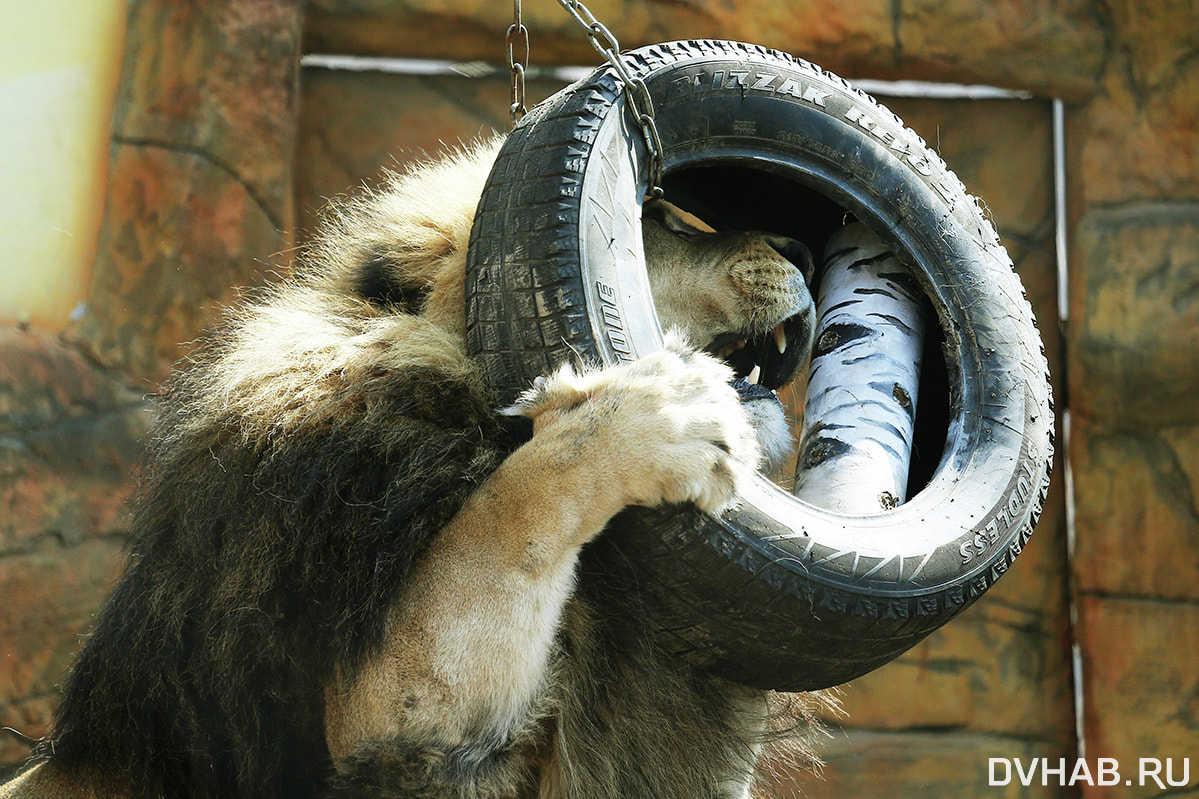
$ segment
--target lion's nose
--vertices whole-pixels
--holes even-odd
[[[809,250],[802,242],[785,236],[771,234],[764,236],[765,242],[797,268],[802,275],[806,285],[810,286],[814,275],[815,267],[814,260]]]

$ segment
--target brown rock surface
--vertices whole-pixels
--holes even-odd
[[[110,535],[123,529],[123,504],[131,488],[132,473],[140,457],[140,439],[145,433],[148,420],[144,398],[51,338],[7,330],[0,333],[0,555],[41,546],[39,539],[49,537],[68,547],[92,538]]]
[[[1101,68],[1105,46],[1102,29],[1086,1],[1076,0],[1048,5],[1021,0],[992,3],[981,0],[927,0],[899,3],[892,0],[866,0],[781,3],[774,0],[732,0],[703,4],[651,0],[635,3],[595,0],[586,4],[626,49],[655,42],[689,38],[739,39],[781,49],[846,75],[968,82],[977,81],[1029,89],[1048,95],[1084,96],[1092,90]],[[470,0],[452,4],[399,0],[313,0],[305,29],[307,50],[317,51],[503,62],[505,32],[512,19],[510,4]],[[557,3],[524,3],[522,19],[530,31],[533,64],[595,64],[598,58],[581,29]]]
[[[792,50],[815,60],[810,51],[839,55],[836,65],[848,65],[857,59],[890,63],[889,44],[892,24],[889,3],[884,0],[856,0],[840,3],[826,0],[798,5],[746,0],[704,4],[657,1],[633,3],[594,0],[586,6],[617,38],[623,50],[660,41],[691,38],[739,39]],[[378,0],[318,0],[312,3],[306,26],[306,49],[315,52],[345,52],[503,62],[505,55],[504,34],[512,20],[512,5],[476,0],[452,4]],[[523,3],[522,21],[530,32],[532,65],[593,64],[600,62],[584,31],[557,2]]]
[[[1041,786],[1039,772],[1035,783],[1028,787],[1021,785],[1013,769],[1008,784],[991,784],[991,758],[1019,759],[1026,765],[1036,758],[1050,758],[1055,765],[1063,754],[1056,746],[1023,737],[1003,737],[963,731],[948,733],[911,732],[899,733],[861,731],[846,737],[836,734],[820,748],[825,764],[823,778],[801,777],[793,782],[796,794],[807,799],[821,799],[918,797],[924,799],[1067,799],[1076,796],[1071,789],[1054,784]],[[996,782],[1004,783],[1005,770],[998,764],[995,770]]]
[[[43,735],[56,702],[55,687],[92,615],[113,583],[123,554],[126,506],[149,415],[143,397],[51,337],[3,330],[0,334],[0,598],[0,726],[9,726],[33,737]],[[0,764],[15,762],[28,752],[11,736],[0,736]]]
[[[509,76],[505,75],[476,79],[450,76],[428,77],[370,72],[348,72],[311,68],[303,70],[303,100],[296,146],[295,192],[301,231],[312,231],[318,212],[330,198],[354,192],[364,185],[378,185],[384,169],[401,170],[405,165],[469,141],[511,129]],[[530,80],[526,89],[530,106],[562,87],[562,81]]]
[[[1079,640],[1085,662],[1084,683],[1087,712],[1083,715],[1088,758],[1109,757],[1121,763],[1121,775],[1135,784],[1122,786],[1118,795],[1135,799],[1164,796],[1193,797],[1199,792],[1196,754],[1199,743],[1199,649],[1199,606],[1193,602],[1167,603],[1109,597],[1083,596],[1080,606]],[[1164,791],[1154,782],[1140,785],[1139,758],[1163,760],[1162,780],[1165,784],[1164,759],[1173,758],[1175,785]],[[1185,758],[1190,758],[1189,790],[1178,790]],[[1084,790],[1084,797],[1117,795],[1097,787]]]
[[[1193,757],[1199,743],[1196,635],[1199,565],[1199,504],[1194,493],[1199,476],[1199,360],[1199,110],[1199,69],[1195,68],[1199,36],[1194,5],[1169,1],[1150,5],[1121,0],[1103,7],[1111,27],[1111,60],[1094,100],[1071,110],[1068,127],[1070,196],[1077,224],[1072,228],[1071,285],[1070,398],[1075,421],[1070,454],[1075,476],[1077,554],[1072,568],[1079,595],[1077,635],[1083,666],[1085,744],[1089,756],[1116,758],[1130,784],[1120,787],[1118,796],[1197,796]],[[1189,788],[1139,784],[1138,759],[1193,758]],[[1102,787],[1084,790],[1084,797],[1106,795]]]
[[[1184,58],[1151,81],[1138,80],[1130,63],[1109,71],[1102,82],[1102,90],[1087,107],[1072,114],[1070,130],[1080,144],[1079,161],[1074,169],[1084,200],[1090,207],[1125,203],[1134,200],[1194,200],[1199,169],[1199,71],[1192,58]]]
[[[1079,124],[1084,126],[1079,180],[1088,205],[1122,203],[1134,200],[1194,200],[1199,182],[1199,65],[1195,62],[1199,46],[1199,10],[1187,0],[1162,0],[1149,5],[1135,0],[1118,0],[1106,6],[1111,18],[1113,60],[1094,99],[1079,116]]]
[[[1196,780],[1196,631],[1199,451],[1199,210],[1199,27],[1193,1],[869,0],[792,4],[755,0],[708,3],[596,0],[588,4],[627,47],[674,38],[712,36],[758,41],[808,58],[847,76],[911,78],[1009,86],[1066,98],[1072,292],[1068,356],[1078,525],[1073,579],[1078,595],[1088,757],[1118,757],[1134,775],[1137,757],[1191,757],[1191,783]],[[68,332],[88,356],[55,340],[10,330],[0,338],[0,722],[39,735],[54,704],[53,687],[118,566],[125,500],[146,420],[142,397],[239,286],[263,280],[271,255],[288,251],[292,202],[307,212],[388,164],[507,124],[507,77],[478,81],[307,73],[297,182],[291,182],[301,4],[285,0],[220,0],[202,5],[139,0],[130,5],[128,59],[114,126],[108,210],[86,312]],[[1049,505],[1027,552],[987,598],[905,657],[846,689],[849,718],[826,747],[826,780],[801,782],[806,796],[1062,796],[1059,787],[986,786],[988,757],[1071,757],[1071,710],[1061,474],[1058,468]],[[1048,192],[1048,115],[1044,103],[947,103],[887,100],[988,204],[1037,310],[1055,378],[1063,373],[1053,307],[1052,215]],[[304,30],[309,49],[500,62],[511,5],[473,0],[310,0]],[[598,63],[599,57],[557,3],[525,3],[534,65]],[[24,748],[0,737],[0,763],[16,761]],[[1109,795],[1150,796],[1162,791],[1135,789]],[[1199,796],[1194,787],[1168,795]]]
[[[1075,568],[1080,589],[1105,595],[1130,596],[1168,600],[1199,599],[1199,506],[1199,428],[1193,425],[1144,429],[1138,432],[1112,431],[1079,419],[1073,465],[1076,478],[1076,547]]]
[[[118,539],[96,539],[62,551],[51,540],[40,550],[0,559],[0,646],[0,726],[9,726],[34,739],[45,734],[57,700],[57,686],[79,645],[79,637],[89,629],[92,617],[117,578],[123,559],[123,542]],[[29,754],[27,749],[9,735],[0,736],[0,764],[17,762]]]
[[[905,0],[894,3],[900,61],[906,77],[923,77],[961,83],[977,82],[1030,90],[1043,96],[1085,97],[1093,91],[1102,69],[1106,45],[1104,31],[1090,4],[1082,0],[1048,4],[1031,0]]]
[[[1075,272],[1072,293],[1072,396],[1074,409],[1081,415],[1104,422],[1114,428],[1127,430],[1199,422],[1194,386],[1199,385],[1199,261],[1199,201],[1165,203],[1139,202],[1091,211],[1079,223],[1074,243],[1075,263],[1086,265]]]
[[[291,226],[290,166],[296,108],[295,65],[299,55],[300,8],[287,0],[223,1],[200,6],[152,0],[131,3],[128,27],[129,50],[116,103],[109,181],[109,199],[101,229],[96,265],[84,312],[68,333],[105,366],[119,368],[137,379],[161,380],[200,328],[213,322],[215,305],[232,297],[230,287],[260,282],[265,259],[288,248],[283,230]]]

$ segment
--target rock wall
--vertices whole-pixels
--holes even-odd
[[[1070,455],[1074,473],[1077,541],[1073,572],[1078,600],[1078,639],[1084,667],[1084,731],[1088,754],[1109,754],[1127,764],[1136,783],[1135,758],[1191,758],[1188,790],[1172,789],[1179,795],[1199,795],[1199,575],[1199,401],[1199,116],[1199,9],[1185,1],[1146,5],[1125,0],[1106,5],[1100,22],[1110,31],[1106,67],[1092,96],[1069,111],[1072,236],[1068,388],[1074,425]],[[1153,783],[1129,796],[1161,795]]]
[[[901,660],[845,688],[846,719],[834,719],[824,779],[802,782],[807,796],[1157,796],[1162,788],[1137,785],[1139,758],[1191,760],[1189,787],[1169,786],[1172,796],[1199,795],[1199,404],[1199,11],[1190,0],[1033,3],[1029,0],[816,0],[788,4],[759,0],[710,3],[596,0],[589,6],[629,46],[693,35],[737,38],[780,47],[850,77],[986,83],[1033,92],[1030,101],[883,100],[939,150],[968,187],[985,199],[1033,300],[1049,350],[1059,408],[1070,411],[1075,523],[1073,557],[1068,556],[1064,468],[1055,469],[1054,488],[1033,542],[1008,576],[976,606]],[[11,328],[0,335],[0,665],[0,723],[38,736],[53,705],[55,683],[119,566],[124,515],[152,391],[187,346],[238,292],[286,265],[294,229],[310,228],[318,205],[386,166],[507,125],[507,78],[436,78],[298,69],[300,50],[500,62],[510,6],[501,3],[357,0],[229,0],[208,3],[204,14],[165,0],[131,2],[126,68],[114,123],[106,212],[86,313],[61,337]],[[1065,99],[1070,294],[1067,325],[1057,325],[1050,97]],[[593,64],[598,56],[556,3],[524,3],[534,65]],[[989,786],[988,758],[1070,760],[1065,779]],[[1099,757],[1115,758],[1132,786],[1064,785],[1081,750],[1094,771]],[[1082,738],[1076,737],[1072,645],[1081,653]],[[0,738],[0,764],[18,761],[25,749],[14,739]],[[558,84],[535,81],[530,97],[546,96]]]
[[[200,6],[161,0],[137,0],[129,4],[126,58],[113,121],[105,210],[85,304],[61,337],[8,326],[0,334],[0,723],[34,737],[44,733],[55,702],[55,687],[123,562],[127,506],[148,425],[150,395],[193,341],[241,288],[259,283],[290,246],[292,227],[292,153],[296,131],[301,10],[292,0],[212,0]],[[28,750],[17,738],[0,732],[0,764],[16,763]]]

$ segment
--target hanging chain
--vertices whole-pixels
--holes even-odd
[[[619,42],[607,27],[602,24],[581,0],[559,0],[560,5],[584,28],[592,45],[612,66],[625,87],[627,102],[634,118],[641,129],[649,154],[649,178],[650,195],[656,198],[664,195],[661,186],[662,145],[655,121],[655,108],[647,87],[641,78],[632,76],[620,55]],[[525,77],[530,51],[528,28],[523,25],[521,15],[521,0],[513,0],[513,22],[506,32],[506,46],[507,62],[512,78],[512,99],[510,113],[514,126],[527,113]]]
[[[647,87],[641,78],[632,76],[620,55],[619,43],[615,37],[580,0],[558,0],[567,12],[585,29],[593,47],[610,63],[625,86],[628,105],[643,134],[648,150],[650,162],[650,195],[658,199],[664,194],[661,185],[662,146],[655,120],[655,108]]]
[[[513,23],[509,26],[506,36],[507,62],[512,76],[512,102],[510,106],[510,114],[514,127],[527,112],[526,99],[525,74],[529,58],[529,34],[521,19],[521,0],[513,0]]]

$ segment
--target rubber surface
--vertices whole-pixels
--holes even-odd
[[[698,667],[745,684],[788,691],[837,685],[890,661],[962,611],[1002,576],[1029,540],[1046,495],[1053,447],[1053,413],[1046,363],[1029,304],[993,227],[976,201],[922,140],[886,109],[839,78],[784,53],[735,42],[693,41],[656,45],[625,54],[632,72],[644,80],[656,104],[667,196],[719,227],[752,227],[800,238],[815,252],[847,212],[862,220],[897,251],[916,275],[940,324],[943,397],[919,400],[917,446],[934,456],[912,470],[923,474],[910,501],[893,510],[856,518],[813,508],[762,479],[742,492],[740,507],[717,518],[686,508],[626,510],[593,547],[616,568],[629,569],[658,606],[661,639]],[[645,191],[646,151],[610,68],[603,68],[532,109],[503,146],[480,203],[467,262],[468,342],[502,403],[566,358],[612,365],[659,348],[661,335],[648,290],[640,241],[640,203]]]

